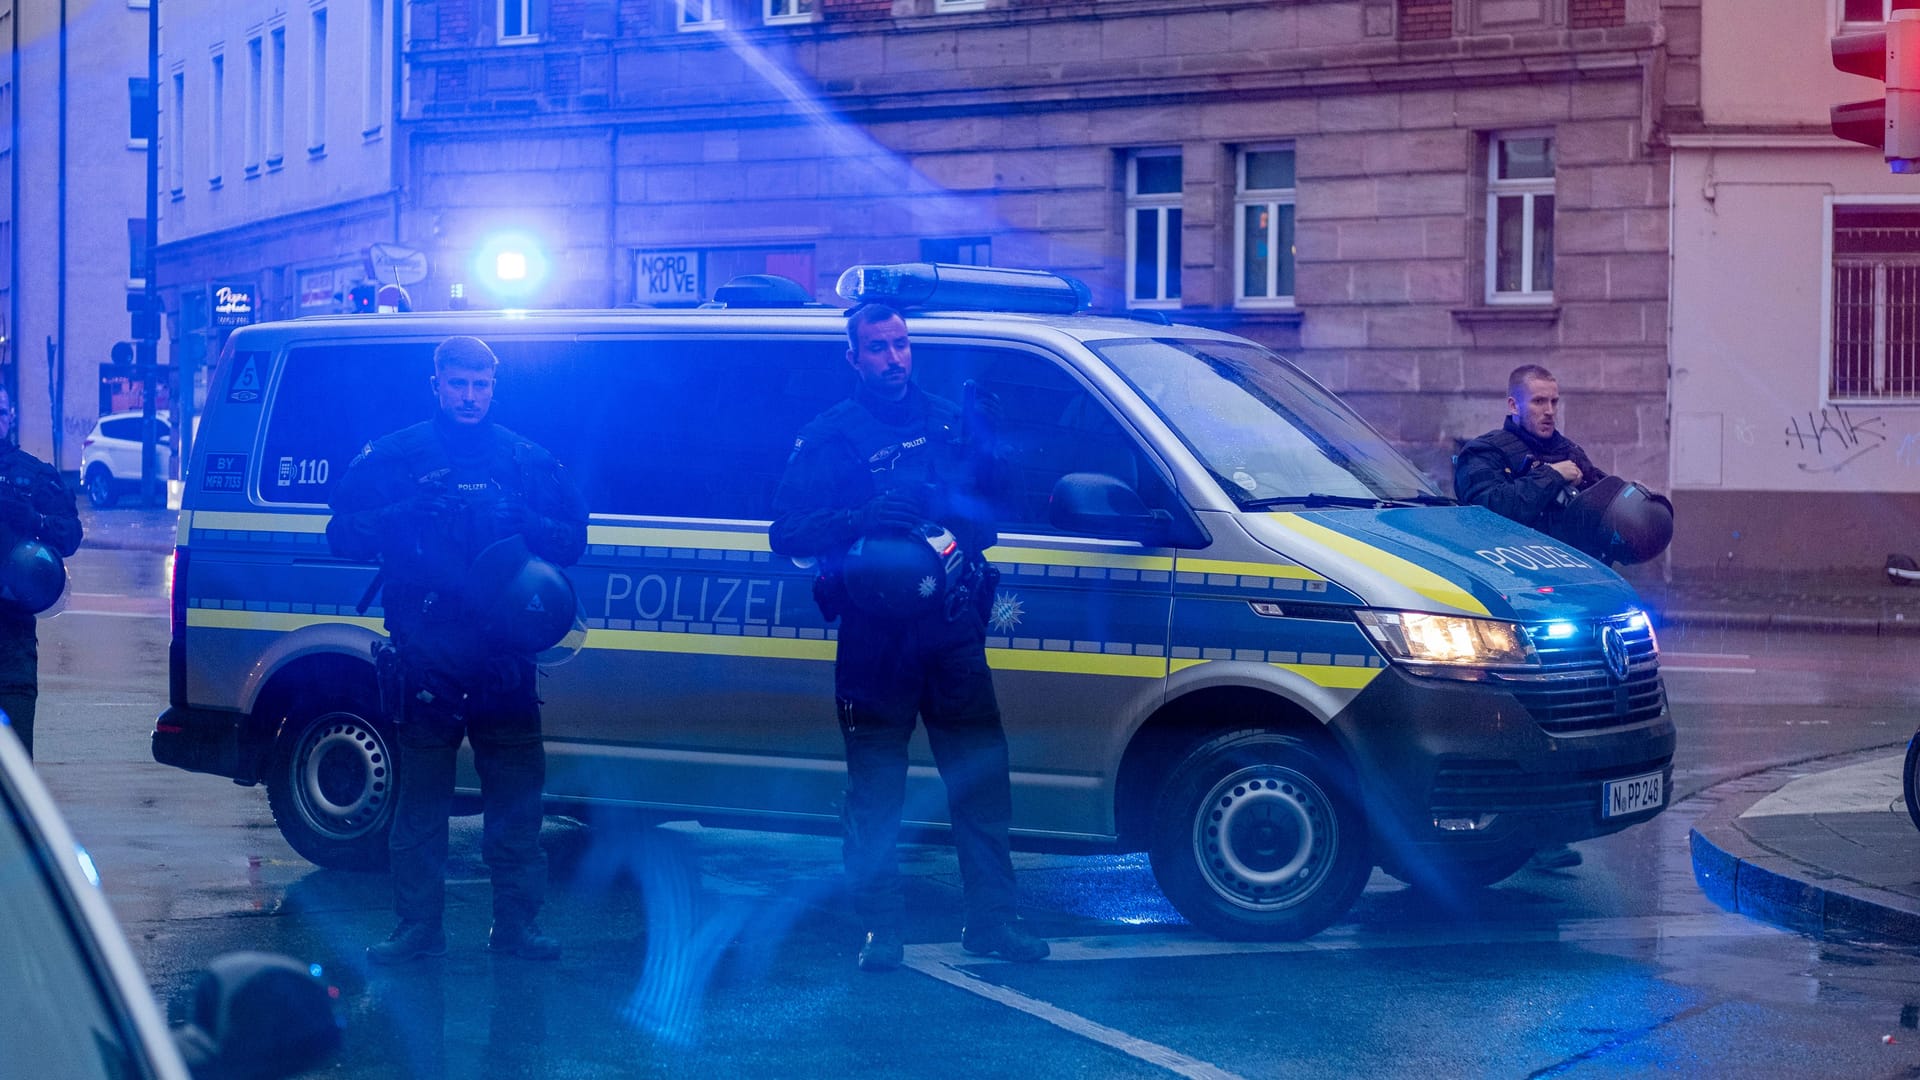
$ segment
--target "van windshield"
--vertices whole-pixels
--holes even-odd
[[[1252,343],[1170,338],[1089,341],[1088,347],[1111,364],[1173,429],[1241,508],[1290,505],[1311,506],[1377,505],[1382,502],[1448,503],[1425,476],[1356,413],[1279,356]]]

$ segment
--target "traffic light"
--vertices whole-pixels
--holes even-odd
[[[1920,172],[1920,0],[1891,0],[1892,9],[1884,30],[1834,36],[1831,40],[1832,61],[1837,70],[1886,82],[1886,95],[1883,99],[1854,102],[1831,107],[1831,129],[1838,138],[1881,149],[1892,173]]]
[[[362,283],[353,286],[350,290],[349,295],[351,313],[374,313],[376,309],[376,286],[371,283]]]

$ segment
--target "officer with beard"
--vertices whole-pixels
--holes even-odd
[[[8,392],[0,388],[0,555],[29,539],[40,541],[64,558],[73,556],[84,534],[73,497],[56,469],[17,446],[16,415]],[[37,629],[34,614],[0,601],[0,707],[31,758],[37,697]]]
[[[909,332],[898,310],[867,302],[847,313],[848,360],[859,380],[854,397],[818,416],[802,430],[775,498],[770,543],[775,554],[818,560],[823,572],[815,592],[828,619],[843,612],[835,673],[837,709],[847,753],[848,788],[843,816],[843,854],[855,907],[867,934],[857,962],[862,971],[890,971],[903,961],[904,901],[896,854],[907,779],[909,741],[920,716],[945,787],[965,899],[964,950],[1016,961],[1036,961],[1049,954],[1048,944],[1019,927],[1009,841],[1011,806],[1008,748],[985,654],[984,608],[991,603],[994,576],[982,553],[997,537],[987,503],[994,469],[977,431],[968,445],[958,438],[962,410],[913,384]],[[966,557],[965,583],[904,612],[864,610],[840,575],[852,544],[886,536],[919,544],[929,522],[950,532]]]

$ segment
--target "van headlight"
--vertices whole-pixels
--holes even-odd
[[[1490,668],[1524,666],[1538,662],[1530,640],[1516,622],[1402,611],[1360,609],[1355,616],[1387,657],[1397,663],[1414,666],[1441,665],[1452,667]]]

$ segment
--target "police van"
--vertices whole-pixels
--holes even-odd
[[[987,643],[1011,751],[1016,846],[1147,853],[1160,888],[1192,924],[1227,938],[1299,938],[1345,913],[1375,867],[1428,888],[1474,887],[1505,879],[1539,849],[1644,823],[1667,805],[1674,741],[1653,628],[1630,587],[1604,564],[1479,508],[1457,506],[1339,399],[1268,349],[1225,332],[1086,313],[1079,283],[1039,272],[909,264],[848,270],[840,294],[907,309],[918,383],[956,402],[969,382],[1000,400],[997,451],[1011,464],[989,559],[1001,572]],[[812,602],[812,571],[769,552],[770,504],[799,428],[853,389],[842,315],[776,278],[728,285],[703,309],[321,316],[236,330],[216,370],[186,479],[173,571],[170,702],[152,734],[158,762],[265,786],[274,817],[294,850],[324,867],[380,868],[393,809],[394,735],[379,710],[369,647],[382,632],[379,606],[359,610],[377,568],[332,556],[324,537],[330,489],[369,440],[431,415],[430,354],[447,335],[478,335],[501,357],[494,418],[553,451],[585,493],[592,512],[587,554],[571,571],[586,628],[584,650],[542,676],[549,806],[570,814],[617,806],[653,817],[792,831],[836,830],[845,777],[832,694],[836,631]],[[922,734],[915,737],[907,806],[909,829],[940,835],[947,802]],[[469,759],[460,786],[478,790]]]

